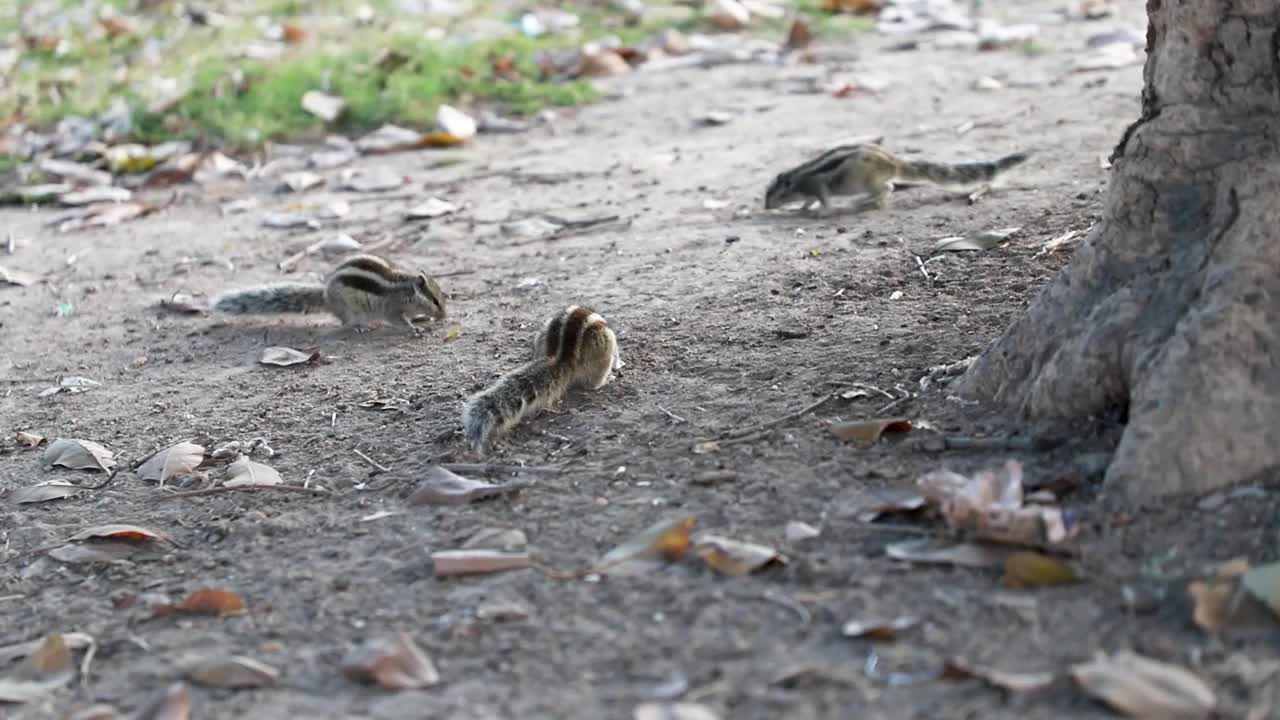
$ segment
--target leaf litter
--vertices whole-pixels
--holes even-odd
[[[227,477],[222,484],[225,487],[260,486],[271,486],[283,484],[283,480],[279,472],[269,466],[255,462],[245,456],[241,456],[227,467]]]
[[[0,677],[0,702],[25,703],[37,700],[68,683],[74,678],[75,672],[68,647],[63,634],[54,632],[45,637],[36,650],[26,657],[25,661],[5,677]]]
[[[258,363],[271,366],[286,367],[316,363],[321,357],[321,353],[317,350],[309,353],[286,347],[274,346],[263,349]]]
[[[394,637],[385,637],[371,639],[354,648],[342,659],[341,666],[344,674],[357,681],[395,690],[424,688],[438,684],[441,678],[432,660],[421,650],[407,633],[400,633]]]
[[[438,551],[431,554],[432,569],[434,577],[447,577],[465,575],[484,574],[529,568],[531,564],[531,558],[527,552],[515,552],[478,548]]]
[[[429,467],[426,477],[409,497],[407,503],[412,506],[421,505],[458,505],[495,497],[517,491],[530,485],[528,481],[517,481],[497,484],[468,478],[458,475],[447,469],[437,465]]]
[[[10,495],[11,502],[18,504],[32,504],[68,498],[78,494],[83,488],[69,481],[57,479],[41,482],[29,487],[15,489]]]
[[[866,443],[874,443],[878,441],[886,434],[901,434],[909,432],[912,428],[911,422],[904,418],[885,418],[834,424],[830,426],[830,432],[842,440]]]
[[[696,523],[695,518],[689,514],[661,520],[609,551],[593,565],[591,572],[612,575],[633,575],[651,572],[686,556],[692,547],[691,534]]]
[[[114,453],[96,442],[80,439],[57,438],[46,448],[43,458],[46,464],[74,469],[94,470],[108,472],[115,466]]]
[[[1211,687],[1193,673],[1181,667],[1150,659],[1129,650],[1123,650],[1109,656],[1101,651],[1090,661],[1071,666],[1070,674],[1075,683],[1087,693],[1129,717],[1188,720],[1212,717],[1217,704],[1216,696]]]
[[[1046,689],[1057,681],[1057,675],[1052,672],[1007,672],[984,666],[974,664],[960,656],[946,659],[941,678],[945,680],[955,682],[973,679],[979,680],[993,687],[1016,694],[1030,694]]]
[[[222,617],[243,614],[246,610],[246,604],[242,596],[234,591],[219,589],[200,589],[192,592],[180,602],[173,604],[163,604],[155,607],[152,617],[160,617],[174,614],[195,615]]]
[[[161,487],[170,479],[191,474],[203,461],[206,450],[203,446],[189,442],[183,442],[160,450],[140,466],[137,472],[141,480],[158,483]]]
[[[186,660],[180,664],[187,679],[198,685],[216,688],[239,689],[269,687],[277,684],[281,674],[277,668],[249,657],[234,655],[209,655]]]
[[[771,547],[745,542],[710,534],[702,534],[693,539],[693,550],[704,562],[707,566],[720,573],[728,575],[743,576],[770,566],[779,566],[787,564],[787,558]]]

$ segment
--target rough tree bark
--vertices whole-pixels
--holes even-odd
[[[1139,503],[1176,493],[1209,491],[1280,468],[1280,195],[1280,3],[1275,0],[1147,0],[1149,23],[1141,118],[1126,131],[1112,155],[1112,174],[1103,217],[1064,269],[960,380],[959,391],[1036,419],[1094,418],[1118,409],[1127,413],[1127,423],[1105,482]]]

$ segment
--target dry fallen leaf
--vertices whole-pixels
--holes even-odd
[[[912,428],[912,424],[904,418],[887,418],[834,424],[830,426],[830,431],[837,437],[843,440],[870,443],[876,442],[886,433],[893,434],[909,432]]]
[[[1062,560],[1039,553],[1026,551],[1013,552],[1006,558],[1004,566],[1004,582],[1009,588],[1022,589],[1072,583],[1079,579],[1073,569]]]
[[[324,176],[318,174],[307,170],[300,170],[294,172],[284,173],[281,177],[282,186],[296,193],[300,193],[324,184],[325,180]]]
[[[406,180],[402,174],[392,167],[380,167],[346,169],[342,174],[341,187],[353,191],[371,193],[388,191],[402,187]]]
[[[823,0],[822,4],[823,10],[832,13],[847,13],[859,15],[875,14],[879,12],[883,0]]]
[[[423,144],[423,135],[416,131],[392,125],[385,125],[356,141],[356,147],[362,152],[368,154],[386,153],[411,149],[419,147]]]
[[[842,627],[842,632],[846,637],[859,638],[865,637],[877,641],[891,641],[896,639],[897,634],[918,624],[920,619],[912,616],[903,616],[887,621],[849,621]]]
[[[932,252],[979,251],[991,250],[1020,231],[1022,227],[1011,227],[985,231],[969,236],[956,236],[943,238],[935,242]]]
[[[440,466],[431,466],[427,472],[427,476],[408,498],[408,505],[457,505],[494,497],[512,492],[528,486],[528,482],[513,482],[496,484],[462,477]]]
[[[187,678],[198,685],[217,688],[256,688],[273,686],[279,681],[280,671],[271,666],[248,657],[216,655],[198,658],[185,663],[184,671]]]
[[[70,652],[62,634],[52,633],[42,640],[37,649],[6,677],[0,678],[0,702],[21,703],[31,702],[66,684],[73,678],[75,673],[71,660]]]
[[[170,298],[160,301],[159,305],[163,309],[167,311],[179,314],[202,314],[208,312],[207,304],[201,302],[194,296],[188,293],[180,292],[176,292]]]
[[[82,229],[115,225],[125,221],[142,217],[158,210],[158,206],[149,204],[133,202],[123,203],[102,203],[90,206],[86,211],[68,219],[60,220],[57,226],[58,231],[63,233]]]
[[[990,541],[1031,546],[1060,544],[1072,539],[1080,528],[1059,507],[1024,504],[1022,469],[1021,463],[1010,460],[999,470],[983,470],[969,477],[945,470],[934,471],[919,478],[918,483],[927,499],[938,507],[949,528],[972,533],[975,537]]]
[[[530,566],[531,561],[527,552],[509,552],[485,549],[460,549],[462,550],[439,551],[431,554],[434,577],[443,577],[476,574],[485,574],[526,568]]]
[[[376,638],[368,641],[350,651],[341,663],[343,671],[348,677],[361,682],[374,683],[388,689],[408,689],[429,687],[439,683],[440,677],[431,659],[420,650],[409,635],[401,633],[395,638]]]
[[[457,210],[457,206],[454,204],[435,197],[430,197],[424,202],[414,206],[407,211],[406,216],[409,219],[429,219],[439,217],[453,213]]]
[[[65,720],[123,720],[124,718],[114,706],[103,703],[95,703],[95,704],[83,707],[74,706],[69,710]]]
[[[748,574],[772,565],[786,565],[787,559],[771,547],[744,542],[709,534],[702,534],[693,540],[694,550],[711,569],[723,574],[739,576]]]
[[[1072,679],[1087,693],[1130,717],[1169,720],[1191,720],[1211,717],[1217,703],[1213,690],[1196,675],[1180,667],[1149,659],[1125,649],[1109,657],[1104,653],[1098,653],[1092,661],[1072,666],[1070,672]]]
[[[496,527],[485,527],[475,532],[462,544],[461,548],[483,548],[510,551],[521,550],[527,547],[528,543],[526,534],[521,529]]]
[[[942,564],[981,568],[1001,568],[1013,550],[998,545],[975,543],[948,544],[939,546],[930,537],[920,540],[905,541],[886,546],[886,556],[895,559],[926,564]]]
[[[10,495],[10,500],[16,504],[26,504],[37,503],[67,498],[76,494],[82,489],[77,485],[65,480],[50,480],[27,487],[15,489]]]
[[[693,516],[686,515],[658,522],[605,554],[593,567],[593,572],[620,575],[638,574],[653,571],[667,563],[681,559],[687,554],[692,544],[690,537],[696,522]]]
[[[132,192],[124,187],[106,186],[94,186],[65,193],[59,196],[58,200],[62,204],[68,206],[74,206],[91,205],[99,203],[118,203],[128,201],[132,196]]]
[[[138,544],[123,541],[105,540],[99,540],[86,543],[68,543],[48,551],[48,556],[61,562],[71,564],[102,562],[112,562],[130,557],[144,548]]]
[[[30,285],[36,280],[35,276],[15,270],[9,270],[0,265],[0,285],[11,285],[21,287]]]
[[[809,23],[806,19],[797,17],[793,20],[788,32],[786,41],[784,45],[784,50],[802,50],[808,48],[812,42],[813,36]]]
[[[143,481],[156,482],[162,487],[170,478],[188,475],[203,461],[206,448],[192,442],[182,442],[161,450],[155,454],[139,467],[138,474]]]
[[[192,592],[180,602],[172,605],[161,605],[155,608],[154,617],[177,614],[224,616],[240,614],[247,609],[243,597],[234,591],[215,589],[204,589]]]
[[[230,487],[256,485],[277,485],[282,484],[283,480],[279,472],[269,466],[252,461],[246,456],[241,456],[227,467],[227,479],[223,481],[223,486]]]
[[[28,449],[33,449],[46,442],[46,438],[39,435],[22,431],[16,431],[15,436],[16,442],[21,446]]]
[[[106,524],[81,530],[67,540],[73,542],[95,539],[106,539],[139,542],[159,541],[174,544],[172,539],[166,534],[139,526],[128,524]]]
[[[43,458],[45,463],[75,469],[98,470],[108,472],[115,466],[114,453],[99,444],[89,440],[57,438],[46,448]]]
[[[1033,693],[1044,689],[1053,684],[1057,678],[1053,672],[1027,673],[1010,673],[972,664],[963,658],[956,657],[947,659],[941,678],[950,681],[961,681],[971,679],[978,679],[992,686],[1012,693],[1021,694]]]
[[[259,359],[260,364],[284,367],[313,363],[320,359],[321,354],[318,350],[310,353],[306,353],[292,348],[276,346],[265,348]]]
[[[914,491],[896,490],[891,489],[870,493],[865,501],[861,503],[856,513],[856,517],[860,522],[869,523],[874,521],[884,515],[894,513],[912,514],[918,511],[926,506],[926,498],[918,492]]]
[[[1248,570],[1241,578],[1241,584],[1254,598],[1267,606],[1275,615],[1280,616],[1280,563],[1271,563]]]
[[[305,111],[327,123],[331,123],[339,117],[346,106],[344,98],[334,96],[318,91],[313,90],[305,93],[301,99],[301,106]]]
[[[40,652],[47,640],[43,638],[13,644],[0,647],[0,667],[24,658],[28,658]],[[70,650],[79,650],[95,646],[96,642],[93,636],[85,633],[70,632],[62,634],[62,642]]]
[[[192,703],[190,691],[184,683],[172,683],[156,698],[139,712],[132,720],[190,720]]]

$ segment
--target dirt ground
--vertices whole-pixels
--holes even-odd
[[[482,135],[457,166],[433,167],[433,151],[364,158],[356,166],[392,166],[463,210],[439,222],[407,224],[401,216],[419,197],[359,198],[350,217],[312,232],[261,228],[261,215],[299,199],[271,192],[272,179],[186,187],[174,206],[131,224],[59,235],[43,225],[50,212],[0,210],[0,224],[26,241],[5,263],[49,282],[0,290],[0,493],[55,476],[96,483],[101,477],[43,469],[38,453],[13,446],[13,431],[92,439],[116,450],[124,466],[174,442],[267,439],[283,477],[331,489],[333,496],[239,492],[153,503],[164,492],[127,471],[106,489],[68,500],[0,509],[0,645],[67,630],[94,634],[100,646],[88,681],[0,717],[58,717],[74,704],[100,700],[132,712],[178,677],[173,664],[188,651],[231,651],[281,667],[281,687],[243,691],[193,689],[196,718],[629,718],[636,703],[683,693],[728,718],[1046,718],[1111,716],[1067,684],[1021,699],[979,684],[931,680],[945,658],[959,656],[1012,671],[1059,671],[1100,651],[1127,647],[1196,669],[1215,684],[1235,717],[1251,704],[1269,718],[1262,686],[1275,632],[1209,640],[1191,624],[1184,577],[1241,554],[1256,562],[1275,560],[1277,497],[1267,491],[1209,506],[1189,497],[1152,513],[1127,515],[1088,483],[1064,502],[1084,518],[1084,584],[1029,593],[1003,589],[996,571],[909,566],[885,557],[884,546],[919,532],[868,527],[852,515],[871,492],[905,486],[938,466],[966,472],[1019,458],[1033,482],[1087,473],[1115,429],[1101,421],[1055,452],[929,452],[903,443],[864,448],[835,439],[824,427],[833,420],[876,417],[884,395],[830,403],[758,440],[695,455],[694,441],[789,414],[845,380],[912,395],[893,411],[971,436],[1016,429],[916,382],[928,368],[980,352],[1069,255],[1036,255],[1045,241],[1097,219],[1106,175],[1100,164],[1137,111],[1142,67],[1066,75],[1087,34],[1144,21],[1140,4],[1124,3],[1117,19],[1042,27],[1043,52],[883,51],[893,40],[869,34],[856,40],[858,58],[829,65],[740,65],[636,74],[610,82],[616,97],[521,135]],[[617,331],[626,365],[616,381],[520,428],[490,462],[562,467],[516,495],[457,507],[407,507],[404,500],[431,462],[475,462],[459,436],[460,401],[524,359],[537,324],[570,302],[595,306]],[[450,318],[418,339],[390,332],[343,338],[329,317],[235,318],[162,314],[155,303],[177,291],[204,293],[281,279],[276,262],[338,230],[365,242],[402,237],[387,254],[438,273],[451,296]],[[1005,189],[971,205],[929,188],[902,189],[886,211],[821,219],[761,210],[771,175],[838,141],[880,133],[895,151],[946,160],[986,158],[1029,147],[1036,153]],[[722,577],[690,561],[642,577],[560,580],[536,569],[436,580],[427,555],[458,546],[482,527],[520,528],[542,567],[578,569],[637,531],[678,512],[695,515],[699,529],[782,547],[790,564],[746,577]],[[443,682],[428,690],[392,692],[360,686],[341,676],[339,659],[360,640],[406,630],[437,663]],[[80,528],[127,521],[172,534],[180,548],[113,564],[61,565],[38,554]],[[251,606],[247,617],[143,620],[112,602],[128,593],[161,592],[175,598],[202,587],[237,589]],[[617,215],[632,222],[553,240],[516,240],[499,232],[500,222],[544,214],[578,218]],[[914,258],[940,237],[1021,225],[1013,240],[989,252],[946,254],[921,273]],[[833,73],[887,78],[883,93],[842,98],[788,90]],[[841,636],[844,622],[909,615],[924,621],[890,645]],[[267,345],[321,349],[331,362],[304,368],[265,368],[255,361]],[[38,396],[57,375],[85,375],[103,383],[85,393]],[[818,538],[787,544],[782,529],[793,519],[822,528]],[[516,603],[527,619],[477,619],[478,607]],[[262,208],[224,217],[220,203],[258,194]],[[1050,2],[1007,7],[1010,20],[1052,11]],[[331,261],[306,258],[290,278],[316,277]],[[1139,612],[1126,608],[1125,588],[1156,597]],[[725,126],[695,126],[709,109],[733,115]],[[1003,90],[970,89],[980,75],[1003,79]]]

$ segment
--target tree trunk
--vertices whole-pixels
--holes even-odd
[[[1068,266],[1043,289],[1028,310],[978,359],[959,383],[960,392],[1045,421],[1095,417],[1117,410],[1127,413],[1127,424],[1106,476],[1107,485],[1140,502],[1171,494],[1213,490],[1280,467],[1280,219],[1280,3],[1275,0],[1147,0],[1148,30],[1142,115],[1125,133],[1115,150],[1103,218],[1077,250]]]

